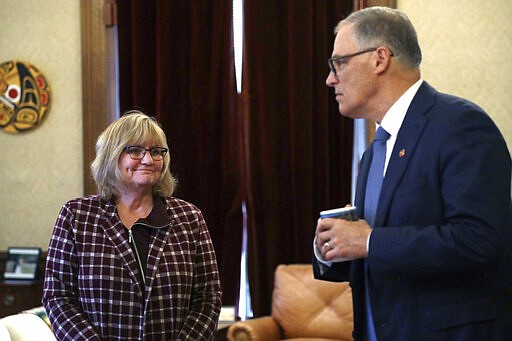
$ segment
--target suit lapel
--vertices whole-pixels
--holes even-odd
[[[390,159],[383,182],[375,222],[376,226],[382,226],[386,219],[394,193],[404,174],[414,153],[423,129],[428,119],[425,114],[434,104],[436,91],[430,86],[425,81],[419,89],[412,102],[409,108],[399,131]]]
[[[367,179],[372,157],[372,145],[370,144],[369,148],[364,152],[359,165],[359,170],[357,178],[355,198],[355,202],[356,210],[358,217],[363,217],[364,207],[364,200],[366,189]]]
[[[157,233],[151,238],[149,254],[153,256],[148,257],[148,261],[147,268],[148,273],[146,277],[146,296],[149,297],[153,284],[156,275],[157,269],[159,264],[169,237],[169,227],[157,229]]]
[[[154,285],[154,282],[160,262],[165,262],[165,258],[162,260],[166,246],[169,240],[170,230],[174,223],[172,218],[172,213],[169,202],[167,202],[161,207],[157,209],[162,211],[159,214],[167,216],[169,220],[161,223],[166,224],[159,227],[155,227],[153,231],[155,232],[150,242],[148,259],[147,260],[146,293],[147,298],[151,295],[151,291]]]
[[[115,205],[111,203],[107,203],[105,206],[105,215],[107,218],[104,224],[102,224],[103,229],[107,238],[116,249],[118,254],[122,259],[126,265],[131,279],[139,290],[137,290],[137,294],[141,296],[142,289],[139,285],[139,281],[137,275],[139,272],[137,261],[126,237],[126,234],[124,226],[117,215],[117,210]]]

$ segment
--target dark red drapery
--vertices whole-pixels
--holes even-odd
[[[175,195],[193,203],[202,210],[209,227],[216,251],[223,284],[223,302],[234,305],[238,284],[242,226],[239,160],[238,125],[239,116],[236,112],[236,93],[233,60],[233,45],[231,19],[232,7],[229,1],[212,1],[124,0],[118,2],[120,81],[120,94],[121,110],[137,108],[156,115],[166,132],[171,154],[171,170],[179,182]]]
[[[168,136],[172,161],[171,169],[180,182],[176,195],[197,205],[204,213],[215,245],[223,283],[223,300],[225,304],[235,304],[238,285],[242,226],[241,201],[247,202],[249,242],[248,264],[253,308],[256,316],[269,313],[274,269],[280,263],[310,262],[315,221],[320,210],[342,206],[350,201],[350,178],[353,122],[340,116],[331,91],[324,85],[328,70],[326,61],[332,51],[334,25],[352,10],[352,0],[244,0],[245,40],[244,63],[244,89],[242,95],[236,95],[234,76],[232,29],[231,23],[232,9],[230,1],[124,0],[118,2],[120,81],[121,110],[139,108],[158,117]]]
[[[304,1],[244,0],[245,26],[245,78],[244,91],[249,138],[248,169],[248,189],[249,245],[248,265],[253,309],[256,316],[269,313],[274,269],[280,263],[310,263],[316,221],[320,210],[342,206],[350,202],[350,183],[353,129],[353,122],[340,116],[331,91],[324,85],[328,70],[327,59],[332,52],[333,32],[336,23],[352,10],[352,1]]]

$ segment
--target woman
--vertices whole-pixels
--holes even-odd
[[[189,203],[171,196],[176,183],[169,170],[170,159],[165,134],[154,119],[138,111],[130,111],[109,126],[99,137],[96,146],[96,157],[91,166],[92,173],[98,189],[98,195],[71,200],[63,206],[57,219],[49,246],[45,276],[43,303],[58,340],[212,340],[215,334],[221,303],[221,291],[215,254],[206,224],[199,209]]]

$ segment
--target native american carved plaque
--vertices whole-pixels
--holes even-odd
[[[8,61],[0,64],[0,128],[9,133],[17,133],[27,131],[36,128],[42,123],[50,108],[51,90],[49,85],[44,75],[34,66],[28,63],[19,61]]]

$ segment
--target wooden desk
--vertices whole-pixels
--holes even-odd
[[[43,281],[41,280],[31,281],[26,283],[8,282],[2,280],[0,283],[0,318],[42,305],[41,301],[43,289]]]
[[[0,318],[42,305],[41,301],[43,290],[43,280],[42,275],[44,272],[45,262],[47,253],[45,252],[41,255],[39,266],[39,275],[37,280],[33,281],[22,282],[6,281],[3,277],[7,256],[7,251],[0,251]]]

